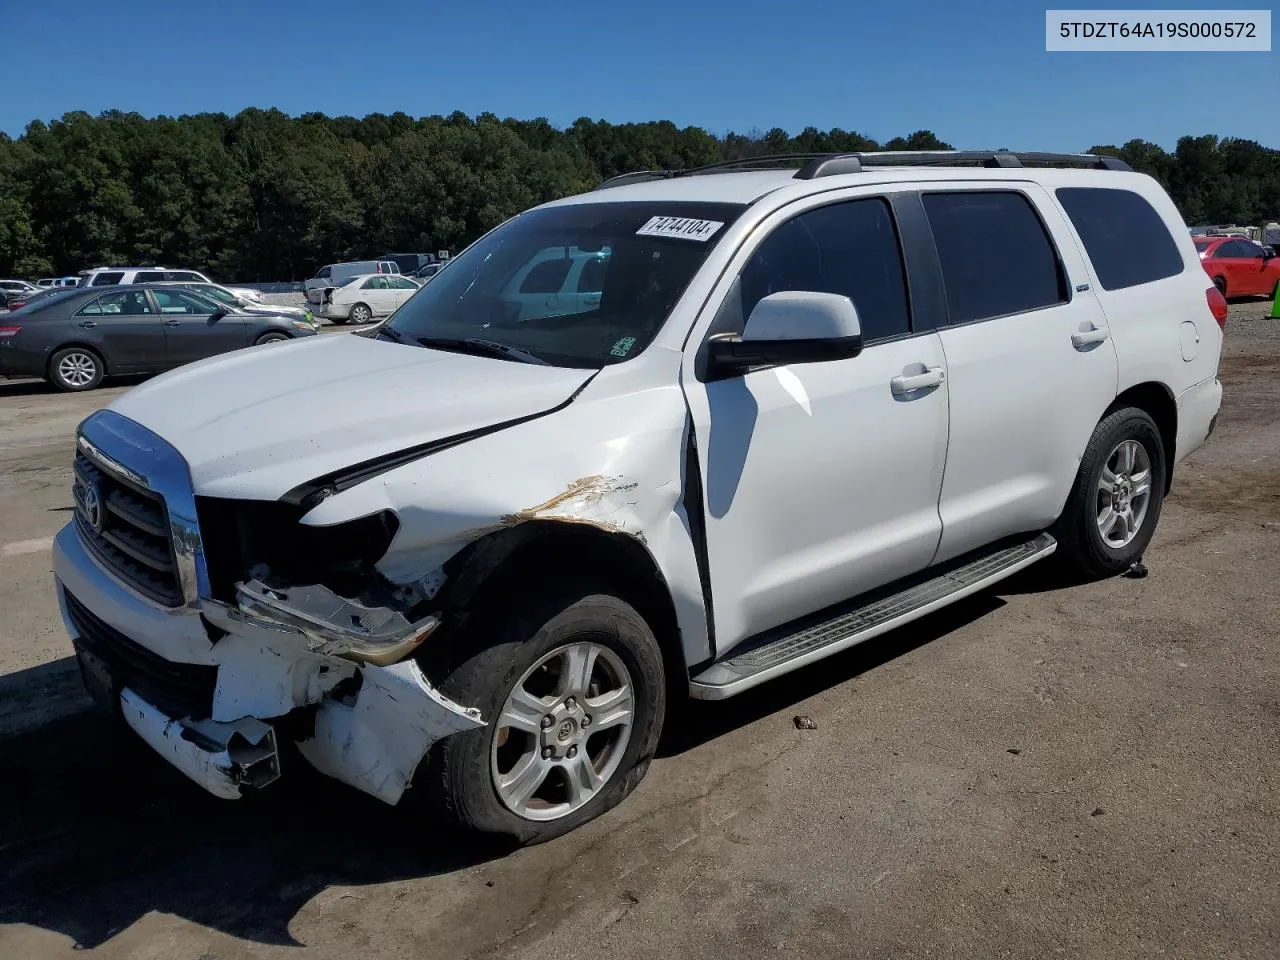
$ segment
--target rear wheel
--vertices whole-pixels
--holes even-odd
[[[1213,283],[1224,297],[1226,296],[1226,282],[1224,277],[1213,277]]]
[[[93,350],[81,347],[70,347],[58,351],[50,358],[48,380],[58,389],[69,392],[77,392],[93,389],[100,384],[105,372],[103,361]]]
[[[369,322],[372,318],[372,311],[365,303],[358,303],[352,306],[349,314],[349,318],[352,323],[359,324],[364,324]]]
[[[667,694],[662,655],[653,633],[635,609],[620,598],[584,589],[566,590],[553,597],[527,595],[483,634],[486,643],[450,672],[441,684],[441,691],[461,704],[478,707],[487,725],[446,738],[436,756],[439,796],[447,813],[461,825],[480,832],[509,836],[523,843],[536,843],[561,835],[607,811],[625,798],[643,777],[658,743]]]
[[[1086,449],[1066,507],[1053,531],[1059,542],[1059,557],[1078,573],[1090,578],[1120,574],[1142,555],[1152,538],[1161,510],[1167,470],[1164,447],[1157,426],[1144,410],[1125,406],[1110,413],[1098,424]]]

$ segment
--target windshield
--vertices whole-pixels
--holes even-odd
[[[594,368],[623,361],[640,353],[658,333],[681,294],[711,251],[745,207],[736,204],[632,202],[604,202],[558,206],[524,213],[475,243],[407,301],[381,331],[396,342],[449,347],[445,344],[473,338],[509,349],[511,357],[529,356],[559,366]]]

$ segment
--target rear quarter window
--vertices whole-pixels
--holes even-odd
[[[124,276],[124,272],[105,272],[95,275],[92,281],[92,285],[110,285],[119,284]]]
[[[1133,191],[1113,188],[1071,188],[1057,188],[1056,195],[1081,238],[1100,285],[1106,290],[1119,290],[1176,276],[1182,272],[1185,265],[1177,245],[1161,217],[1145,198]]]

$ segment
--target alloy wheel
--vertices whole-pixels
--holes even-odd
[[[1151,500],[1151,486],[1152,474],[1150,457],[1145,447],[1137,440],[1128,439],[1120,442],[1106,459],[1097,485],[1097,525],[1104,543],[1114,549],[1124,548],[1136,537],[1146,517]]]
[[[79,388],[87,386],[93,382],[97,375],[97,361],[92,355],[78,351],[68,353],[61,358],[57,366],[57,373],[60,379],[68,386]]]
[[[631,736],[634,717],[634,686],[628,670],[615,652],[599,643],[584,640],[562,646],[546,654],[518,680],[494,722],[490,767],[495,789],[503,804],[516,815],[535,821],[555,820],[574,812],[600,793],[616,772]]]

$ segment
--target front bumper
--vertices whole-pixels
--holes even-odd
[[[477,713],[440,696],[412,660],[385,666],[362,664],[316,652],[298,631],[252,619],[222,604],[201,601],[198,608],[167,609],[149,603],[103,570],[83,547],[73,521],[58,534],[53,549],[54,573],[63,620],[77,650],[86,684],[100,704],[120,712],[131,728],[167,761],[217,797],[235,798],[246,788],[264,787],[279,775],[276,737],[292,736],[302,756],[323,773],[392,804],[398,802],[429,747],[444,736],[484,725]]]

